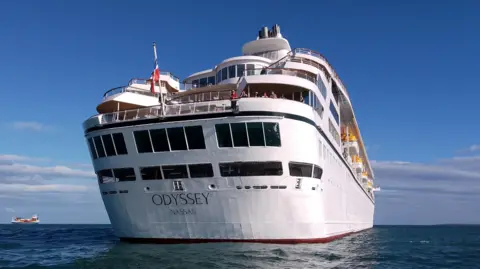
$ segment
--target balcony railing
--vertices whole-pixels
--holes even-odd
[[[144,119],[162,117],[174,116],[192,114],[197,114],[218,113],[227,111],[231,111],[230,101],[214,101],[210,102],[197,102],[186,104],[165,105],[165,115],[162,115],[161,111],[162,109],[161,105],[153,106],[144,108],[125,110],[97,115],[102,117],[100,119],[100,124],[106,124],[126,121]]]
[[[124,92],[130,92],[138,94],[140,94],[153,97],[157,97],[160,95],[157,93],[152,93],[152,92],[139,89],[132,88],[131,86],[122,86],[120,87],[114,88],[104,93],[103,98],[104,100],[110,96]]]
[[[283,68],[256,68],[258,69],[249,70],[245,70],[244,73],[245,75],[245,72],[250,71],[248,72],[254,71],[254,75],[284,75],[297,77],[306,79],[316,84],[317,82],[316,76],[312,73],[302,70]],[[248,73],[247,76],[249,76]]]
[[[297,48],[293,51],[296,53],[305,54],[313,56],[318,58],[324,61],[331,70],[333,75],[338,81],[341,85],[345,91],[348,91],[339,77],[335,70],[330,64],[326,58],[320,53],[309,49],[303,48]]]

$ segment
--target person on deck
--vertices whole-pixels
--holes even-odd
[[[235,90],[232,90],[231,93],[231,106],[232,110],[236,110],[236,103],[238,98],[237,94]]]

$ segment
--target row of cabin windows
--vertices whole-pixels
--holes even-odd
[[[141,167],[140,172],[143,180],[154,180],[169,179],[192,178],[204,178],[213,177],[213,171],[212,164],[208,163],[203,164],[199,164],[177,165],[168,165],[148,167]]]
[[[209,178],[214,176],[212,164],[208,163],[203,163],[199,164],[166,165],[160,166],[140,167],[141,178],[144,180],[181,179],[186,178]],[[282,162],[278,161],[256,162],[232,162],[219,164],[220,175],[223,177],[237,177],[260,176],[279,176],[283,175],[283,171]],[[99,182],[103,184],[108,183],[127,181],[135,181],[136,177],[133,168],[118,168],[101,170],[97,174]],[[313,164],[296,162],[289,162],[289,166],[290,176],[299,177],[304,177],[321,178],[323,171],[319,166]]]
[[[237,64],[239,65],[234,65],[226,67],[223,68],[216,73],[216,80],[217,84],[224,80],[232,78],[241,77],[244,75],[248,76],[251,75],[256,75],[260,74],[260,70],[256,69],[255,64]],[[263,67],[261,66],[257,66],[257,68]]]
[[[193,80],[192,83],[192,84],[194,88],[199,87],[204,87],[208,85],[215,85],[216,83],[215,79],[216,80],[215,76],[211,76],[209,77],[205,77],[198,79]]]
[[[94,159],[101,158],[109,156],[124,155],[128,154],[123,134],[121,133],[114,133],[112,134],[107,134],[99,136],[93,137],[87,139],[90,150]]]
[[[138,153],[146,153],[159,152],[204,149],[206,149],[202,126],[197,126],[175,127],[163,129],[156,129],[136,131],[133,131]]]
[[[118,168],[114,169],[106,169],[98,171],[97,174],[98,179],[101,184],[117,182],[131,181],[135,181],[136,179],[135,173],[133,168]]]
[[[219,166],[220,173],[222,177],[234,177],[257,176],[279,176],[283,175],[283,169],[281,161],[271,161],[269,162],[240,162],[220,163]],[[293,162],[289,162],[289,166],[290,176],[299,177],[311,177],[320,179],[322,175],[323,171],[319,166],[313,164],[305,163]]]
[[[281,142],[279,124],[270,122],[249,122],[247,123],[230,123],[216,124],[215,127],[218,144],[219,147],[238,147],[261,146],[272,146],[281,147]]]

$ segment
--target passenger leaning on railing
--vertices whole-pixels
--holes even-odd
[[[245,90],[242,90],[241,95],[240,93],[240,98],[242,98],[249,97]]]
[[[231,106],[232,110],[236,110],[236,103],[238,98],[237,94],[235,90],[232,90],[231,93],[231,98],[230,96],[231,102]]]

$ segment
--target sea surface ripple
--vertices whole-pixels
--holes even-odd
[[[109,225],[40,225],[0,225],[0,268],[207,268],[211,269],[216,268],[480,268],[480,226],[382,226],[326,244],[274,245],[265,244],[223,243],[169,245],[151,245],[122,243],[118,241]]]

